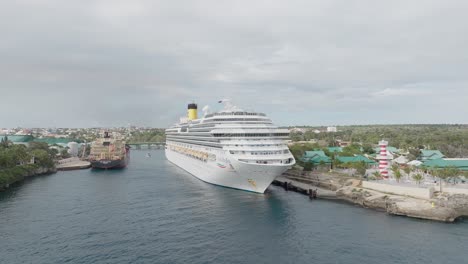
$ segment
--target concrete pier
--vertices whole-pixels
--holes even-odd
[[[278,176],[273,183],[273,184],[279,186],[284,186],[287,182],[288,190],[293,191],[295,191],[306,195],[310,195],[309,190],[313,190],[316,191],[316,197],[318,198],[329,199],[335,199],[336,197],[336,192],[334,191],[329,190],[306,183],[302,182],[289,178],[287,178],[283,176]]]
[[[71,158],[59,160],[57,165],[56,166],[57,170],[63,171],[68,170],[72,170],[87,169],[91,167],[91,163],[87,161],[83,161],[76,157],[73,157]]]
[[[310,199],[320,198],[327,199],[335,199],[352,203],[364,207],[386,212],[389,214],[396,215],[447,222],[452,222],[461,217],[468,216],[468,194],[435,193],[429,196],[414,197],[415,195],[410,196],[406,193],[395,193],[395,190],[387,188],[379,190],[373,185],[368,186],[359,179],[326,173],[316,174],[304,174],[300,172],[289,171],[276,179],[272,185],[282,186],[289,191],[294,191],[308,195]],[[365,187],[374,187],[372,189]]]

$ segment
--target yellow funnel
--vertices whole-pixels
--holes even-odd
[[[193,103],[192,103],[188,105],[188,119],[190,120],[194,120],[198,118],[197,113],[197,104]]]

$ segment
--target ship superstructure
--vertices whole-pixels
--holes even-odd
[[[118,135],[111,136],[109,132],[104,132],[102,137],[97,139],[92,143],[89,157],[88,158],[93,168],[104,169],[112,169],[123,168],[127,166],[130,158],[130,149],[123,139]]]
[[[289,130],[276,127],[265,114],[240,109],[232,105],[229,100],[221,100],[224,105],[224,110],[211,114],[206,106],[202,118],[197,118],[197,104],[188,104],[188,116],[181,119],[179,123],[166,130],[166,156],[168,160],[202,180],[213,184],[260,193],[264,192],[274,179],[295,164],[294,158],[290,152],[285,140],[289,138]]]

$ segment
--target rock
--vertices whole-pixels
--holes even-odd
[[[462,216],[468,216],[468,196],[459,194],[455,195],[443,195],[439,198],[431,200],[418,199],[414,198],[395,195],[390,195],[360,188],[352,187],[341,187],[337,192],[337,197],[343,200],[369,208],[385,211],[390,214],[399,215],[417,218],[448,222],[452,222]]]
[[[468,216],[468,195],[460,194],[451,195],[443,193],[436,195],[433,199],[428,200],[398,195],[388,194],[360,187],[361,181],[357,179],[341,176],[325,175],[321,174],[308,178],[301,177],[295,174],[284,175],[289,179],[294,179],[310,186],[318,186],[336,193],[335,198],[365,207],[386,212],[390,214],[447,222],[452,222],[462,216]]]

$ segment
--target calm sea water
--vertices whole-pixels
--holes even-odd
[[[307,197],[272,186],[265,195],[261,195],[214,186],[200,181],[166,161],[163,152],[154,150],[150,159],[145,157],[146,151],[133,151],[131,164],[127,169],[119,171],[93,171],[89,170],[64,172],[32,179],[0,195],[0,263],[348,263],[468,263],[468,222],[448,224],[397,217],[341,203],[329,201],[309,201]]]

